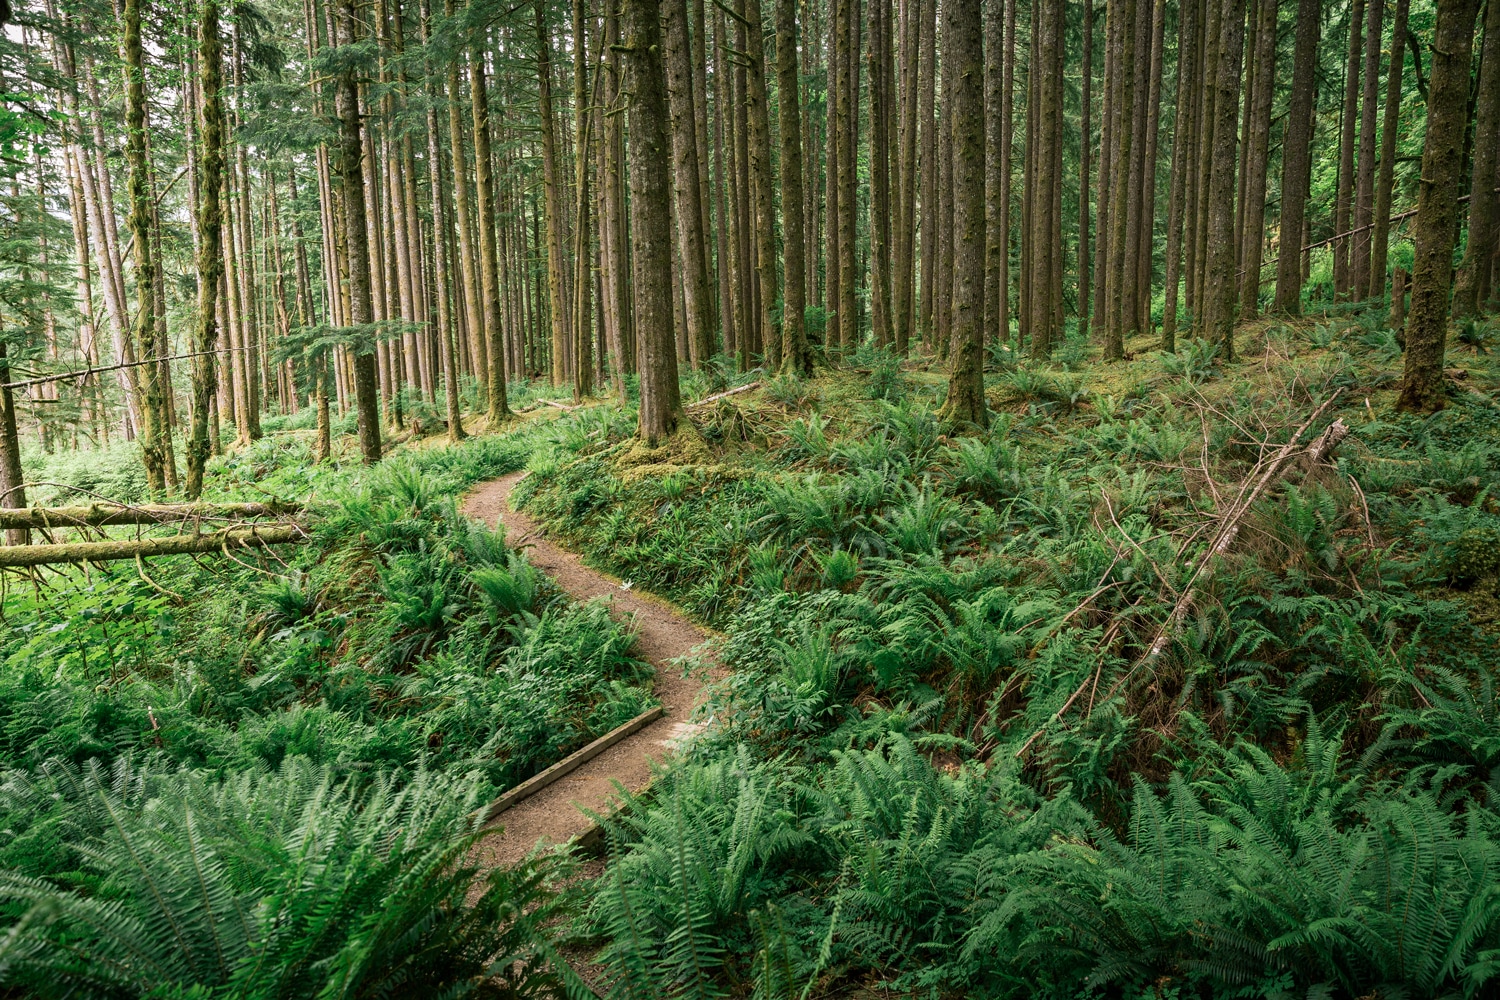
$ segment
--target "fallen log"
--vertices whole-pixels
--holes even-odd
[[[0,547],[0,569],[21,568],[42,565],[113,561],[165,555],[204,554],[239,548],[256,548],[268,545],[301,542],[307,537],[298,526],[277,525],[265,527],[243,527],[208,533],[188,534],[158,538]]]
[[[759,387],[762,383],[758,380],[704,398],[700,400],[686,404],[684,408],[687,409],[706,405],[736,394],[753,390]]]
[[[124,505],[109,503],[54,507],[0,508],[0,529],[33,529],[75,527],[93,527],[180,522],[198,520],[242,520],[260,517],[281,517],[301,510],[301,505],[295,503],[272,502],[268,503],[200,503]]]

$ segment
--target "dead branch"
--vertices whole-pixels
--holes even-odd
[[[760,386],[762,382],[759,380],[712,395],[686,405],[685,408],[692,408],[709,404],[732,395],[753,390]]]
[[[56,507],[0,508],[0,529],[42,529],[66,527],[94,527],[166,523],[199,520],[243,520],[261,517],[281,517],[301,510],[301,504],[280,502],[252,503],[199,503],[128,505],[105,503]]]
[[[280,525],[267,527],[234,528],[216,532],[134,540],[117,540],[45,545],[0,547],[0,570],[54,564],[92,563],[166,555],[221,552],[227,553],[230,548],[256,548],[268,545],[301,542],[307,537],[302,529],[295,526]]]

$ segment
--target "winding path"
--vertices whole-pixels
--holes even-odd
[[[526,856],[537,844],[560,845],[589,831],[594,824],[582,810],[604,813],[615,796],[615,781],[635,793],[645,787],[651,777],[651,761],[669,754],[673,745],[698,729],[688,721],[708,678],[684,675],[679,667],[667,661],[685,655],[709,639],[711,635],[665,601],[639,591],[624,589],[618,581],[585,566],[579,556],[546,540],[541,526],[526,514],[513,510],[507,499],[524,472],[516,472],[478,486],[465,498],[462,508],[466,515],[490,525],[504,524],[509,546],[530,548],[529,561],[578,601],[609,596],[610,614],[620,620],[629,615],[638,634],[636,653],[656,666],[655,694],[664,707],[663,717],[614,745],[565,776],[508,808],[494,820],[504,831],[486,840],[486,863],[493,865],[513,864]]]

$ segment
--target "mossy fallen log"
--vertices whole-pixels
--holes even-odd
[[[302,529],[296,526],[277,525],[264,527],[242,527],[207,533],[200,533],[154,538],[0,547],[0,569],[21,568],[43,565],[114,561],[166,555],[211,553],[303,541],[307,537]]]
[[[301,504],[274,501],[243,503],[195,503],[124,505],[108,503],[52,507],[0,508],[0,529],[30,529],[170,523],[197,520],[242,520],[260,517],[281,517],[300,511]]]

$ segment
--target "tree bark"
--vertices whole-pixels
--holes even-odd
[[[124,11],[124,56],[126,80],[126,153],[129,172],[129,224],[134,245],[133,250],[137,299],[132,335],[138,358],[145,360],[158,357],[155,334],[155,303],[156,265],[150,231],[151,196],[149,191],[146,146],[146,107],[141,0],[126,0]],[[141,447],[149,489],[158,493],[166,488],[165,468],[166,464],[165,436],[170,433],[165,417],[165,398],[159,364],[143,365]]]
[[[1078,191],[1079,211],[1077,259],[1077,298],[1078,332],[1080,339],[1087,342],[1090,332],[1090,215],[1089,196],[1090,188],[1092,73],[1093,0],[1083,0],[1080,114],[1079,182]],[[987,62],[993,63],[987,49]],[[987,33],[986,44],[991,44]]]
[[[570,352],[571,320],[567,292],[569,283],[568,266],[565,256],[565,224],[554,120],[551,80],[550,31],[546,22],[544,1],[537,0],[535,7],[536,38],[538,47],[538,102],[542,151],[545,222],[548,255],[547,272],[552,338],[551,381],[554,386],[563,384],[571,378]],[[481,208],[481,221],[489,217]],[[494,300],[498,307],[498,292]]]
[[[1334,275],[1335,300],[1346,299],[1351,287],[1351,248],[1349,236],[1354,191],[1355,145],[1363,36],[1360,29],[1363,22],[1366,0],[1352,0],[1349,31],[1340,137],[1338,179],[1335,204]]]
[[[1238,136],[1239,88],[1244,44],[1245,0],[1224,0],[1222,34],[1216,83],[1218,91],[1214,104],[1216,119],[1212,176],[1209,191],[1209,247],[1207,275],[1205,281],[1205,308],[1204,335],[1218,346],[1225,361],[1234,358],[1233,328],[1237,286],[1235,279],[1236,253],[1234,242],[1236,149]]]
[[[1241,244],[1242,285],[1240,294],[1242,319],[1250,319],[1258,314],[1264,242],[1264,222],[1269,161],[1269,145],[1276,59],[1277,0],[1260,0],[1260,21],[1256,35],[1254,89],[1248,129],[1249,145],[1245,159],[1247,170],[1244,186],[1245,195]],[[1375,46],[1378,54],[1378,38]]]
[[[663,443],[677,428],[682,415],[674,337],[671,283],[672,253],[667,199],[669,195],[669,149],[664,75],[661,57],[660,0],[624,0],[622,19],[626,91],[632,95],[629,107],[630,138],[628,151],[638,327],[642,350],[640,388],[639,435],[649,446]]]
[[[502,323],[495,224],[496,216],[487,84],[483,48],[476,40],[469,54],[471,107],[473,123],[477,214],[475,221],[479,246],[479,280],[482,316],[489,363],[487,421],[492,430],[510,416],[507,398],[508,361]],[[554,317],[553,338],[555,351],[558,329]],[[549,255],[554,252],[549,241]],[[551,272],[549,267],[549,288],[551,284]]]
[[[1411,303],[1406,326],[1404,373],[1395,406],[1400,410],[1431,413],[1446,406],[1444,360],[1453,268],[1452,255],[1457,234],[1458,196],[1467,113],[1474,28],[1479,0],[1454,0],[1438,7],[1427,108],[1428,120],[1423,150],[1417,211],[1413,227],[1415,258],[1411,287]]]
[[[1351,298],[1362,299],[1371,285],[1371,231],[1375,202],[1376,136],[1381,45],[1385,0],[1369,0],[1367,9],[1358,164],[1351,244],[1350,289]]]
[[[779,297],[776,254],[775,214],[768,91],[767,85],[761,0],[741,0],[749,46],[747,52],[747,116],[749,127],[749,157],[753,206],[754,249],[759,287],[759,336],[767,368],[773,370],[780,367],[781,334],[776,324],[776,308]]]
[[[673,167],[677,234],[682,264],[682,281],[689,356],[695,369],[705,363],[712,354],[706,245],[697,143],[698,126],[693,91],[693,75],[685,0],[665,0],[665,61],[672,128]]]
[[[839,289],[838,304],[840,348],[848,352],[858,343],[859,335],[856,313],[856,245],[857,185],[856,166],[849,152],[855,145],[857,125],[854,109],[854,93],[850,85],[853,67],[857,66],[857,36],[854,32],[853,0],[834,0],[836,6],[835,33],[838,69],[835,107],[837,140],[840,147],[837,174],[838,196],[838,255]]]
[[[1487,0],[1477,104],[1473,130],[1472,180],[1469,204],[1469,231],[1463,263],[1458,275],[1453,307],[1454,315],[1465,316],[1476,312],[1487,295],[1500,227],[1500,197],[1496,190],[1500,177],[1497,167],[1500,163],[1500,0]]]
[[[953,99],[944,111],[951,116],[953,151],[953,196],[955,245],[951,364],[947,396],[942,413],[949,422],[987,425],[983,379],[986,230],[985,205],[985,146],[983,37],[979,3],[945,3],[945,80],[952,72],[952,84],[944,89]],[[1059,0],[1044,0],[1044,15],[1060,16]]]
[[[357,85],[353,66],[347,66],[338,74],[337,109],[340,121],[339,170],[343,187],[344,234],[349,277],[349,325],[356,328],[356,336],[367,337],[373,320],[364,177],[362,168],[363,144]],[[348,350],[353,370],[358,432],[362,456],[367,465],[378,462],[382,456],[376,361],[373,345],[368,342]],[[356,43],[356,21],[355,0],[340,0],[339,44],[347,47]]]
[[[1401,95],[1409,0],[1397,0],[1393,30],[1381,142],[1381,151],[1376,185],[1372,240],[1370,279],[1368,297],[1383,298],[1387,276],[1389,225],[1393,195],[1396,146],[1400,123]]]
[[[797,47],[796,0],[776,0],[775,19],[780,138],[780,170],[785,278],[784,304],[782,322],[781,368],[785,372],[808,376],[812,370],[812,356],[807,339],[804,319],[806,287],[804,249],[802,134]]]
[[[1201,35],[1202,3],[1198,0],[1184,0],[1179,27],[1177,81],[1171,174],[1167,224],[1163,315],[1160,346],[1166,353],[1174,353],[1176,348],[1177,310],[1180,295],[1183,225],[1188,174],[1193,170],[1190,151],[1196,148],[1193,110],[1197,105],[1192,88],[1199,72],[1197,58]]]
[[[1125,327],[1129,320],[1124,311],[1126,306],[1125,284],[1134,281],[1134,271],[1126,269],[1129,205],[1134,199],[1128,188],[1134,128],[1131,116],[1134,110],[1135,45],[1133,40],[1137,13],[1137,0],[1113,0],[1108,16],[1112,20],[1113,75],[1115,151],[1111,167],[1110,223],[1111,227],[1106,299],[1106,329],[1104,349],[1104,360],[1123,359]]]
[[[1307,201],[1310,193],[1310,167],[1309,154],[1314,124],[1314,101],[1316,89],[1317,54],[1321,24],[1321,0],[1298,0],[1293,77],[1283,145],[1278,264],[1274,309],[1282,315],[1298,315],[1301,310],[1302,284],[1301,250]]]
[[[222,85],[222,63],[217,0],[203,0],[198,35],[198,56],[201,85],[200,131],[202,147],[197,164],[199,175],[197,213],[198,250],[197,271],[197,314],[193,347],[194,352],[216,352],[218,343],[217,294],[224,271],[221,253],[222,210],[220,200],[224,163],[223,115],[220,92]],[[211,403],[217,390],[215,358],[211,355],[193,359],[193,410],[187,454],[186,496],[195,500],[201,493],[204,468],[211,451],[209,420]]]

